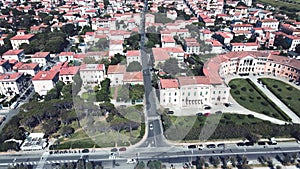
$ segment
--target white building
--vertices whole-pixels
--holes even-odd
[[[25,56],[24,55],[24,50],[22,49],[20,50],[9,50],[2,55],[2,59],[7,60],[11,60],[22,61]]]
[[[141,60],[140,51],[138,50],[128,50],[126,54],[126,59],[127,67],[131,62],[135,61],[139,62],[141,65]]]
[[[40,69],[38,64],[36,63],[26,63],[22,64],[18,69],[18,72],[21,72],[25,74],[23,75],[31,75],[32,77],[36,75]]]
[[[59,70],[59,80],[65,83],[66,84],[72,83],[73,82],[73,78],[79,71],[80,67],[78,66],[74,66],[70,67],[64,67]]]
[[[258,20],[256,24],[257,27],[269,27],[277,31],[279,27],[279,21],[275,19],[264,19],[262,20]]]
[[[75,53],[73,52],[61,52],[58,56],[59,58],[59,62],[69,62],[74,60],[74,57]]]
[[[123,84],[123,80],[124,74],[126,71],[126,67],[127,66],[123,65],[117,64],[119,65],[109,65],[107,72],[107,77],[111,80],[111,84],[110,85],[112,86],[121,85]]]
[[[106,78],[104,77],[106,73],[104,64],[82,64],[80,67],[80,76],[83,82],[83,85],[88,86],[95,87],[93,86],[100,85],[100,82]]]
[[[109,56],[115,56],[113,55],[120,53],[118,54],[123,54],[123,45],[124,41],[122,40],[110,40],[109,47]]]
[[[22,151],[26,151],[43,150],[47,145],[47,139],[44,138],[45,133],[30,133],[23,143],[20,148]]]
[[[256,43],[231,43],[230,46],[230,50],[233,51],[257,51],[259,45]]]
[[[31,61],[34,63],[38,63],[40,67],[46,66],[50,59],[50,52],[38,52],[36,53],[31,57]]]
[[[176,43],[174,39],[172,39],[174,38],[170,36],[169,36],[162,37],[162,41],[161,39],[162,46],[163,48],[168,47],[175,47],[176,45]]]
[[[22,35],[17,35],[13,37],[10,39],[13,49],[15,50],[19,49],[19,46],[24,43],[29,44],[30,44],[30,41],[32,41],[34,37],[34,35],[32,34],[26,34]]]
[[[13,95],[19,94],[23,92],[26,86],[26,80],[22,73],[16,72],[12,73],[8,73],[2,74],[0,76],[0,92],[2,95],[9,96],[15,96]]]
[[[46,95],[48,91],[54,88],[56,83],[57,82],[59,78],[58,77],[58,71],[39,71],[32,79],[33,87],[34,85],[35,92],[42,96]]]

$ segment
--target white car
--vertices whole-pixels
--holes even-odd
[[[109,158],[110,159],[116,159],[116,156],[117,154],[113,152],[111,152]]]
[[[127,159],[127,162],[125,163],[130,164],[136,164],[136,159]]]
[[[153,124],[150,124],[149,127],[150,130],[153,130]]]

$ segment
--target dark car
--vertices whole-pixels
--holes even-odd
[[[167,114],[174,114],[174,111],[168,111]]]
[[[198,147],[195,145],[188,145],[188,149],[196,149]]]
[[[258,145],[266,145],[266,142],[258,142]]]
[[[209,106],[204,106],[204,110],[208,110],[212,108]]]
[[[195,115],[199,116],[203,116],[203,113],[200,113],[200,112]]]
[[[215,114],[222,114],[222,111],[216,111]]]
[[[236,146],[244,146],[246,144],[242,142],[240,142],[236,144],[238,145]]]
[[[268,145],[277,145],[277,142],[273,142],[269,141],[271,142],[267,142]]]
[[[111,148],[111,152],[117,152],[119,150],[117,148],[113,148],[112,150]]]
[[[254,143],[252,142],[246,142],[245,145],[248,146],[254,146]]]
[[[216,148],[216,145],[214,144],[209,144],[208,143],[207,148]]]
[[[89,153],[89,149],[84,149],[83,148],[82,153]]]
[[[225,148],[225,144],[223,143],[221,143],[216,146],[220,148]]]

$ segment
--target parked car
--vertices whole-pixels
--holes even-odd
[[[195,115],[199,116],[203,116],[203,113],[200,112]]]
[[[240,142],[236,144],[238,145],[236,146],[244,146],[246,144],[242,142]]]
[[[149,127],[150,130],[153,130],[153,124],[150,124]]]
[[[208,110],[212,108],[209,106],[203,106],[204,111],[205,110]]]
[[[82,153],[89,153],[89,149],[84,149],[83,148]]]
[[[216,111],[215,114],[222,114],[222,111]]]
[[[188,145],[188,149],[196,149],[198,147],[195,145]]]
[[[136,164],[136,159],[127,159],[127,162],[125,163],[130,164]]]
[[[216,145],[214,144],[208,144],[207,147],[207,148],[211,149],[209,148],[216,148]]]
[[[119,148],[119,151],[126,151],[126,147],[121,147],[123,148]]]
[[[206,113],[203,115],[207,117],[211,114],[207,112],[208,113]]]
[[[216,146],[220,148],[225,148],[225,144],[223,143],[221,143]]]
[[[266,145],[266,142],[260,141],[262,142],[258,142],[258,145]]]
[[[168,111],[167,114],[174,114],[174,111]]]

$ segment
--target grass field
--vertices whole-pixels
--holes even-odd
[[[88,119],[80,120],[80,126],[75,122],[69,125],[75,129],[75,132],[68,137],[57,140],[54,149],[91,148],[96,147],[94,148],[121,146],[128,146],[136,143],[140,141],[144,134],[145,127],[144,122],[143,109],[143,105],[136,105],[119,110],[123,117],[132,121],[141,124],[136,130],[132,130],[131,132],[123,130],[119,132],[111,128],[111,123],[106,122],[105,118],[97,116],[97,117],[90,115]],[[94,121],[91,125],[89,121],[92,119]],[[121,117],[114,117],[114,120],[116,120]]]
[[[278,80],[266,78],[261,78],[260,80],[264,83],[271,92],[278,98],[287,106],[300,117],[300,91],[292,86],[284,82]]]
[[[292,0],[288,1],[278,0],[257,0],[256,2],[264,4],[272,5],[270,6],[281,8],[279,7],[284,7],[288,10],[285,11],[292,11],[290,10],[300,11],[300,0]]]
[[[258,89],[253,87],[256,85],[251,85],[251,83],[244,79],[235,79],[231,81],[230,81],[229,85],[231,88],[230,92],[233,98],[241,105],[249,110],[264,114],[269,116],[283,120],[289,120],[288,116],[284,113],[270,100]]]

